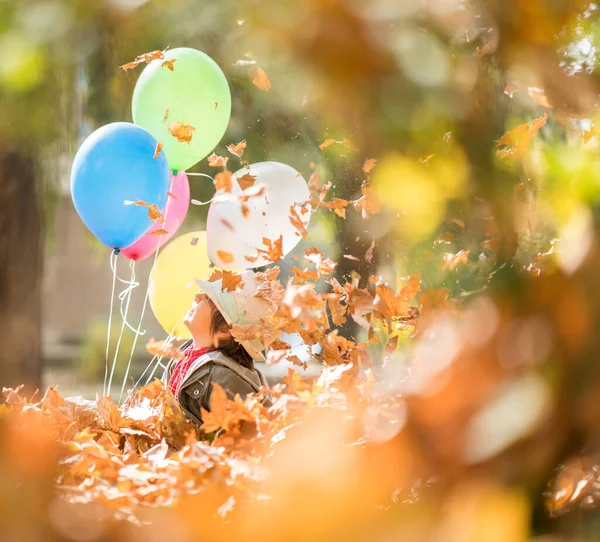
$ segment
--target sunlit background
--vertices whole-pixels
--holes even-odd
[[[230,504],[227,492],[214,488],[183,499],[177,507],[145,510],[140,514],[152,527],[112,522],[101,502],[73,507],[52,494],[56,449],[42,426],[28,432],[6,422],[0,446],[0,524],[6,540],[194,540],[246,535],[292,540],[370,540],[543,541],[598,540],[600,517],[597,512],[600,420],[600,369],[598,251],[600,176],[598,135],[600,8],[589,1],[341,0],[172,0],[168,2],[137,0],[11,0],[0,5],[0,385],[42,389],[56,384],[60,393],[94,399],[103,379],[111,283],[110,252],[87,231],[72,205],[69,184],[70,165],[80,144],[96,127],[131,118],[131,94],[140,71],[123,72],[119,66],[150,50],[188,46],[208,53],[224,71],[232,91],[232,120],[215,153],[227,156],[226,144],[247,140],[247,161],[273,160],[294,166],[313,185],[332,183],[330,197],[358,201],[367,185],[377,208],[321,208],[313,215],[308,236],[279,265],[284,284],[294,267],[309,267],[304,251],[314,246],[338,263],[334,278],[373,290],[377,278],[398,294],[414,274],[421,285],[406,321],[381,315],[364,328],[358,313],[339,328],[343,337],[368,344],[369,362],[360,366],[361,413],[352,426],[332,395],[325,400],[301,398],[312,406],[300,428],[265,463],[271,473],[264,489],[251,496],[264,507],[238,505],[238,523],[226,521],[227,511],[203,515],[203,529],[195,521],[202,506]],[[133,381],[149,363],[145,342],[166,334],[148,310],[133,361]],[[152,259],[138,264],[129,321],[139,322]],[[324,366],[296,336],[285,339],[309,367],[297,370],[310,381]],[[179,234],[205,229],[207,206],[193,205]],[[209,178],[190,176],[192,198],[205,203],[215,192]],[[116,382],[122,381],[134,336],[126,329],[116,368]],[[263,68],[272,84],[268,92],[255,87],[250,74],[253,66]],[[273,384],[289,373],[287,362],[261,368]],[[215,174],[204,159],[191,172]],[[121,260],[116,274],[127,281],[130,268]],[[331,285],[321,278],[317,290],[328,292]],[[117,318],[112,336],[116,342],[121,323]]]

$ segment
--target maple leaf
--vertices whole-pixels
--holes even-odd
[[[282,379],[288,387],[289,393],[296,393],[309,389],[308,383],[304,382],[298,372],[288,367],[288,374]]]
[[[232,174],[229,170],[225,170],[215,175],[214,182],[215,189],[218,191],[222,191],[228,193],[232,192],[233,187],[232,178]]]
[[[269,346],[269,349],[278,350],[288,350],[292,347],[286,342],[279,339],[274,340]]]
[[[242,280],[242,276],[238,273],[226,270],[222,270],[222,290],[228,292],[236,291],[243,288],[244,284]]]
[[[176,348],[174,345],[164,340],[157,341],[152,337],[145,345],[146,350],[150,355],[176,359],[183,359],[184,353]]]
[[[177,59],[175,58],[172,59],[163,61],[161,65],[161,67],[165,67],[169,69],[170,71],[174,71],[174,64]]]
[[[217,155],[214,153],[208,157],[209,166],[216,167],[226,167],[229,159],[228,157],[224,157]]]
[[[293,205],[290,208],[290,212],[289,219],[291,223],[297,231],[296,235],[306,238],[308,234],[306,227],[304,223]]]
[[[124,71],[128,71],[136,67],[142,63],[149,63],[154,60],[159,60],[164,59],[166,49],[164,50],[158,50],[147,53],[140,55],[133,61],[128,63],[119,67]]]
[[[320,150],[323,150],[328,147],[332,144],[336,142],[336,140],[332,139],[326,139],[323,143],[319,145]]]
[[[548,117],[545,113],[543,116],[535,119],[529,124],[526,123],[519,125],[515,128],[507,132],[496,142],[497,146],[504,146],[507,148],[499,150],[499,154],[503,157],[507,157],[513,159],[524,156],[535,134],[540,128],[546,124]]]
[[[513,99],[514,93],[519,91],[519,89],[515,86],[513,84],[509,83],[510,84],[507,84],[504,90],[504,94],[506,94],[509,98]]]
[[[362,168],[363,172],[368,173],[370,173],[376,165],[377,161],[376,159],[370,158],[365,161]]]
[[[153,204],[148,207],[148,215],[150,219],[151,219],[153,223],[161,223],[161,224],[165,222],[165,219],[156,204]]]
[[[166,125],[169,131],[174,137],[176,137],[178,142],[191,142],[193,134],[196,128],[191,125],[182,123],[181,121],[176,121],[170,125]]]
[[[217,255],[221,262],[225,264],[229,264],[233,263],[235,259],[233,255],[231,253],[221,250],[217,250]]]
[[[246,140],[244,140],[240,142],[241,143],[227,145],[227,150],[232,154],[238,157],[239,159],[244,154],[244,150],[246,147]]]
[[[266,362],[267,365],[274,365],[285,359],[288,350],[270,349],[267,351]]]
[[[455,254],[449,253],[445,253],[441,266],[441,272],[448,268],[450,271],[454,270],[459,263],[468,263],[469,250],[462,250]]]
[[[528,87],[528,95],[537,103],[542,106],[546,108],[553,108],[543,90],[539,88],[533,87]]]
[[[327,302],[330,312],[333,324],[336,326],[341,326],[346,322],[346,318],[345,314],[347,309],[347,305],[342,305],[341,300],[341,294],[333,292],[333,293],[324,294],[323,297]]]
[[[169,232],[164,229],[158,229],[154,231],[152,231],[147,233],[147,235],[152,236],[158,236],[167,235]]]
[[[239,185],[242,190],[245,190],[255,184],[256,177],[250,174],[251,173],[247,173],[240,177],[237,177],[237,181]]]
[[[163,145],[161,141],[158,141],[157,143],[153,157],[155,159],[157,159],[158,158],[163,147]]]
[[[213,390],[210,397],[210,411],[201,408],[201,415],[203,424],[202,427],[205,432],[210,433],[219,429],[228,430],[231,417],[231,413],[228,406],[229,402],[225,391],[218,383],[212,382]]]
[[[249,74],[252,79],[252,83],[259,89],[264,91],[268,91],[271,87],[270,81],[266,72],[256,65],[254,65],[249,68]]]
[[[318,280],[319,276],[318,271],[313,271],[301,270],[295,266],[292,270],[295,276],[300,282],[307,281],[314,281]]]
[[[354,207],[358,212],[360,209],[363,220],[368,220],[370,216],[379,213],[381,209],[376,197],[371,187],[370,187],[364,182],[361,187],[361,191],[363,195],[361,198],[353,202]]]

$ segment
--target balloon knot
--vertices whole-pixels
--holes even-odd
[[[120,250],[119,248],[115,248],[114,251],[114,255],[118,256],[120,254]]]
[[[172,170],[172,172],[173,176],[177,176],[178,174],[178,170]]]

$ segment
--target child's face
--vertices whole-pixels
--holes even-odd
[[[211,303],[207,295],[203,293],[197,293],[194,297],[191,307],[184,317],[183,322],[189,330],[194,338],[194,342],[200,346],[211,346],[213,342],[210,330],[210,326],[212,314],[212,308]]]

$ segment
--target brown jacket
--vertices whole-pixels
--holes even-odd
[[[201,407],[210,412],[210,399],[213,389],[213,383],[220,385],[226,392],[229,398],[233,399],[237,393],[243,398],[250,393],[259,391],[261,387],[268,387],[266,380],[258,369],[248,369],[226,356],[222,352],[215,350],[200,356],[190,367],[180,388],[177,398],[182,409],[187,416],[197,424],[202,425]],[[175,363],[172,360],[163,376],[163,382],[167,385]]]

